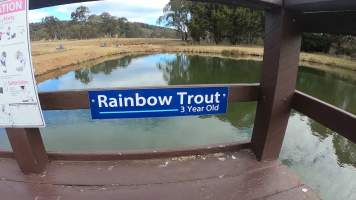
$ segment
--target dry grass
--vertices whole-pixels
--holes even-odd
[[[36,71],[36,75],[41,75],[55,71],[63,68],[74,67],[89,61],[90,62],[98,59],[102,60],[108,57],[128,54],[141,53],[170,52],[179,52],[203,54],[218,54],[231,57],[249,56],[255,59],[261,60],[263,55],[263,48],[256,46],[234,46],[200,45],[189,45],[178,40],[164,39],[144,39],[138,38],[128,39],[102,39],[84,40],[48,41],[32,42],[32,49],[33,61]],[[318,54],[302,53],[301,58],[302,64],[310,66],[316,65],[337,66],[345,69],[356,70],[356,62],[350,59]],[[60,44],[64,45],[64,50],[57,50]]]

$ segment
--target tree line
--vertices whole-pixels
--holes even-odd
[[[219,4],[190,2],[183,0],[170,0],[170,2],[164,7],[163,12],[165,14],[158,18],[158,23],[170,27],[174,27],[182,39],[187,41],[189,37],[196,42],[204,41],[202,40],[213,42],[217,44],[226,41],[230,42],[231,44],[244,43],[255,43],[262,37],[263,27],[263,12],[245,8],[229,6]]]
[[[233,44],[243,43],[248,44],[261,44],[263,40],[264,26],[264,13],[261,11],[229,5],[199,2],[191,2],[184,0],[170,0],[163,10],[163,15],[156,21],[160,24],[170,27],[174,27],[178,34],[182,40],[192,40],[198,43],[202,41],[219,44],[219,43],[226,42]],[[309,33],[303,34],[302,47],[302,51],[313,52],[319,52],[351,55],[356,56],[356,41],[355,37],[349,36]]]
[[[134,38],[140,37],[147,38],[145,37],[160,38],[176,38],[176,34],[172,29],[155,26],[142,23],[133,22],[129,22],[126,18],[113,16],[109,12],[104,12],[100,15],[90,14],[89,7],[81,6],[71,13],[71,20],[67,21],[62,21],[54,16],[48,16],[42,19],[42,21],[38,23],[34,23],[30,24],[30,33],[32,41],[47,39],[47,40],[64,39],[85,39],[103,37],[125,37]]]
[[[205,42],[219,44],[223,42],[233,44],[262,44],[264,29],[264,14],[262,11],[228,5],[197,2],[191,2],[184,0],[170,0],[163,10],[163,15],[157,19],[157,23],[166,26],[167,28],[140,23],[135,23],[129,22],[126,18],[113,16],[109,12],[104,12],[99,15],[91,14],[89,9],[85,6],[81,6],[75,9],[71,14],[71,20],[66,21],[62,21],[53,16],[44,17],[41,22],[30,24],[30,32],[31,40],[78,39],[86,39],[103,37],[154,38],[180,38],[185,41],[191,40],[195,42]],[[302,47],[302,51],[330,53],[356,56],[356,37],[336,35],[307,33],[303,34]]]

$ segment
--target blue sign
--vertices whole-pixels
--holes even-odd
[[[226,113],[227,109],[228,95],[228,87],[207,87],[205,88],[177,88],[155,89],[114,90],[92,91],[89,92],[89,98],[92,117],[94,119],[134,118],[159,117],[184,116],[197,115],[213,115]]]

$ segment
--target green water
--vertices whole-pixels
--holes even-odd
[[[45,112],[47,128],[41,130],[48,151],[74,152],[106,152],[122,150],[172,148],[248,140],[252,131],[256,107],[256,102],[230,104],[227,114],[218,116],[138,119],[92,121],[88,110],[66,111],[55,111]],[[39,91],[52,91],[91,88],[137,86],[150,86],[217,83],[252,83],[259,82],[261,62],[186,55],[182,54],[157,54],[153,55],[129,56],[122,59],[109,61],[93,67],[70,72],[39,84]],[[324,199],[356,199],[356,145],[310,119],[298,113],[293,112],[290,119],[280,159],[293,170]],[[298,84],[298,89],[350,112],[356,113],[356,80],[341,78],[337,75],[308,68],[301,67],[299,71]],[[0,130],[0,149],[10,149],[4,130]]]

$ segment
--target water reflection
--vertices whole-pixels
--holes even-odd
[[[170,85],[201,84],[228,83],[254,83],[259,81],[259,74],[260,62],[245,60],[241,60],[223,59],[215,57],[204,57],[195,55],[177,54],[174,59],[163,60],[157,64],[158,69],[160,69],[166,82]],[[232,125],[236,127],[245,127],[252,128],[255,115],[256,105],[255,103],[244,103],[244,106],[230,105],[228,109],[230,111],[225,115],[221,115],[217,116],[220,120],[229,122]]]
[[[299,74],[297,88],[298,89],[306,93],[316,97],[322,100],[338,107],[349,112],[356,114],[356,80],[349,79],[347,80],[341,78],[334,74],[329,73],[305,67],[302,67]],[[355,73],[354,71],[349,73]]]
[[[259,78],[259,69],[260,63],[255,61],[249,61],[214,58],[215,57],[188,56],[184,54],[178,54],[175,59],[157,63],[157,67],[161,70],[165,79],[169,85],[182,84],[222,83],[247,82],[258,82]],[[301,67],[297,87],[302,91],[310,94],[350,112],[356,112],[356,88],[353,81],[348,82],[339,78],[335,75],[305,67]],[[342,166],[346,164],[352,165],[356,167],[356,145],[336,133],[314,121],[308,119],[308,123],[311,129],[311,133],[316,136],[321,140],[332,136],[333,145],[337,156],[339,165]],[[228,121],[233,125],[237,127],[243,125],[247,127],[252,127],[255,111],[255,105],[246,105],[243,108],[229,107],[230,113],[224,116],[217,116],[224,121]],[[236,66],[234,69],[230,66]]]
[[[335,75],[328,73],[307,68],[302,68],[299,75],[298,80],[297,88],[302,91],[347,111],[356,114],[356,81],[352,80],[347,81],[339,78]],[[308,119],[308,123],[311,130],[311,133],[321,140],[324,140],[330,137],[332,138],[332,144],[336,154],[338,163],[342,167],[345,165],[351,165],[356,167],[356,144],[355,144],[329,129],[313,120]]]
[[[110,75],[113,71],[114,70],[118,68],[124,68],[128,66],[131,62],[131,60],[135,57],[131,56],[126,56],[125,58],[119,59],[111,60],[101,63],[90,68],[84,68],[76,70],[75,71],[75,79],[79,80],[81,83],[86,84],[90,83],[93,79],[93,77],[97,74],[102,73],[105,75]]]
[[[164,79],[169,85],[186,84],[201,84],[224,83],[255,83],[259,81],[260,74],[259,72],[261,63],[256,61],[244,60],[222,59],[217,57],[204,57],[195,55],[177,54],[175,58],[161,61],[162,62],[157,63],[157,67],[162,71]]]
[[[196,55],[178,54],[159,54],[155,55],[143,55],[127,56],[120,59],[110,60],[102,63],[90,68],[82,68],[53,79],[44,82],[39,85],[39,91],[67,90],[71,89],[112,87],[123,86],[166,85],[199,84],[224,83],[252,83],[257,82],[260,78],[260,68],[261,62],[248,60],[224,59],[213,57],[204,57]],[[297,86],[299,90],[303,91],[348,111],[356,113],[356,92],[355,81],[349,80],[343,80],[332,74],[304,67],[300,68]],[[356,145],[314,121],[308,119],[308,123],[312,134],[322,140],[332,136],[333,140],[333,144],[340,166],[347,164],[355,166],[355,151]],[[249,135],[252,130],[256,107],[256,103],[245,103],[241,104],[229,105],[228,113],[224,115],[213,116],[223,122],[227,122],[236,129],[237,134],[243,132]],[[52,123],[47,129],[43,130],[48,138],[55,136],[58,139],[60,133],[53,129],[62,123]],[[86,127],[91,127],[90,129],[82,132],[84,138],[89,132],[94,133],[93,129],[90,124],[89,116],[85,116],[85,118],[80,118],[82,122],[82,131]],[[48,121],[58,115],[51,114],[47,111]],[[48,148],[52,148],[55,143],[53,139],[53,143],[48,144]],[[6,140],[4,134],[0,134],[2,141]],[[202,120],[212,117],[196,117]],[[107,124],[107,126],[113,126],[114,122]],[[84,142],[80,146],[87,146]],[[71,148],[69,144],[65,149]],[[78,125],[73,125],[74,130]],[[159,123],[154,126],[163,125]],[[203,126],[201,132],[205,131]],[[102,143],[97,145],[108,145]],[[67,127],[65,132],[69,132]],[[72,149],[78,148],[78,145]],[[133,150],[136,147],[132,145]],[[102,149],[98,147],[94,149]],[[71,137],[64,139],[67,140]]]
[[[256,103],[238,103],[229,105],[228,113],[224,115],[201,117],[187,117],[160,119],[139,119],[91,121],[89,111],[85,110],[60,112],[55,111],[45,112],[48,128],[41,130],[44,137],[47,149],[54,151],[109,151],[133,149],[170,148],[246,140],[250,138],[254,120],[256,107]],[[44,82],[39,85],[39,91],[50,91],[91,88],[161,85],[201,84],[222,83],[251,83],[259,81],[261,62],[244,60],[228,59],[181,54],[157,54],[141,56],[128,56],[121,59],[108,61],[90,68],[83,68]],[[326,199],[356,199],[355,169],[356,165],[356,145],[316,122],[304,116],[294,112],[291,116],[281,155],[282,161],[296,171],[303,179]],[[304,67],[300,67],[297,88],[302,91],[307,93],[348,111],[356,114],[356,81],[341,78],[336,75]],[[0,148],[8,146],[4,131],[0,129]],[[326,177],[333,178],[333,182],[324,181]]]
[[[297,172],[298,176],[307,184],[320,194],[321,199],[334,200],[352,200],[356,198],[356,182],[355,159],[349,157],[345,151],[339,152],[337,150],[342,144],[335,145],[334,141],[335,138],[339,138],[346,142],[346,140],[340,137],[336,137],[335,134],[325,134],[323,139],[319,138],[317,132],[322,133],[323,129],[313,131],[310,125],[312,122],[315,126],[317,123],[295,112],[290,118],[285,139],[283,145],[280,157],[283,163],[288,165],[293,171]],[[355,154],[355,149],[349,149],[351,154]],[[343,148],[351,146],[348,144],[344,144]],[[346,155],[346,162],[341,160]]]
[[[69,111],[65,113],[46,112],[48,128],[42,130],[47,146],[50,150],[73,151],[84,150],[97,151],[104,151],[145,148],[170,148],[247,140],[251,136],[256,104],[252,102],[248,103],[229,104],[228,114],[216,116],[163,119],[139,119],[96,121],[87,120],[91,117],[84,111]],[[159,85],[193,84],[214,83],[226,83],[243,82],[248,79],[252,82],[256,82],[259,78],[258,72],[260,63],[241,60],[225,60],[212,57],[190,56],[182,54],[161,54],[138,57],[127,56],[123,59],[108,61],[90,68],[84,68],[64,75],[54,80],[46,81],[39,85],[40,91],[63,90],[85,88],[92,88]],[[237,68],[246,71],[253,69],[250,78],[235,72]],[[216,74],[229,74],[229,76],[220,76]],[[66,134],[73,134],[77,134],[74,138]],[[166,128],[168,123],[173,128]],[[80,126],[81,132],[75,131]],[[65,133],[60,132],[65,129]],[[157,141],[152,143],[149,141]]]
[[[351,165],[355,167],[356,167],[356,145],[351,142],[347,139],[343,137],[322,125],[317,122],[313,120],[308,119],[308,125],[310,126],[311,132],[314,135],[322,141],[331,138],[332,143],[335,150],[335,154],[337,155],[337,159],[338,163],[342,168],[346,165]]]

